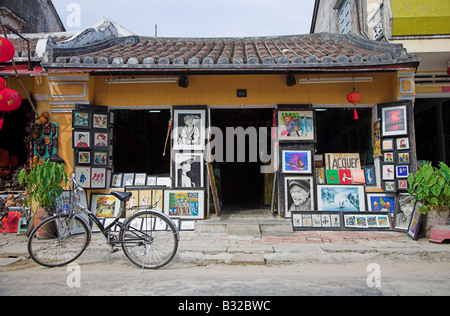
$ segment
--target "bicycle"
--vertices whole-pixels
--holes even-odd
[[[131,213],[122,224],[119,217],[105,227],[96,215],[79,203],[79,193],[84,190],[78,186],[73,176],[71,188],[59,195],[54,192],[49,192],[54,208],[55,214],[43,221],[34,228],[28,240],[28,252],[33,261],[43,266],[50,267],[57,267],[66,265],[74,261],[82,255],[90,243],[92,235],[92,224],[96,224],[112,249],[121,246],[124,253],[131,262],[142,269],[158,269],[170,263],[177,252],[179,239],[179,232],[172,220],[165,214],[151,209],[157,204],[145,209],[132,208]],[[126,203],[132,196],[132,192],[111,192],[121,203],[120,210],[123,215],[126,210]],[[119,234],[112,232],[119,227]]]

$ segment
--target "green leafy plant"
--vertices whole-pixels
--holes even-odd
[[[19,183],[22,185],[24,183],[29,197],[24,199],[25,206],[29,207],[31,201],[37,202],[39,207],[47,208],[52,206],[49,194],[53,189],[60,195],[63,191],[63,186],[67,185],[68,177],[64,170],[66,165],[59,163],[51,162],[47,159],[41,167],[36,163],[29,173],[25,168],[21,170],[18,176]]]
[[[408,178],[409,187],[408,191],[410,195],[415,197],[419,201],[423,202],[423,207],[421,207],[419,211],[425,215],[430,209],[439,210],[441,207],[450,206],[450,169],[444,162],[440,162],[439,168],[432,167],[431,162],[423,162],[419,170],[414,174],[410,174]]]

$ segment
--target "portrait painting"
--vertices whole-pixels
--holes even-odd
[[[284,180],[285,196],[285,218],[291,218],[291,211],[310,211],[314,210],[313,179],[312,177],[307,177],[294,176],[290,177],[286,177]]]
[[[203,150],[205,143],[205,110],[174,110],[174,118],[173,141],[173,146],[174,150]]]
[[[174,181],[175,179],[174,187],[195,188],[200,188],[204,186],[204,174],[203,153],[175,153],[174,165],[175,174]]]

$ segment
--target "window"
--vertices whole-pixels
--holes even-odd
[[[339,12],[339,25],[340,33],[342,34],[346,34],[350,33],[351,29],[350,12],[350,5],[348,0],[346,0],[344,4],[340,7]]]

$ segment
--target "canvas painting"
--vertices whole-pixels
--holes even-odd
[[[91,135],[90,132],[86,131],[75,131],[74,129],[73,134],[73,147],[76,148],[86,149],[91,148],[90,135]]]
[[[337,169],[330,169],[325,171],[326,172],[326,176],[327,184],[339,184],[339,173]]]
[[[78,185],[83,188],[90,188],[91,183],[90,178],[91,180],[91,168],[89,167],[84,167],[76,166],[75,168],[74,166],[75,174],[75,179]]]
[[[91,199],[91,206],[90,210],[98,217],[121,217],[120,210],[120,201],[115,197],[111,195],[101,194],[92,194]]]
[[[108,115],[106,114],[102,114],[94,113],[93,116],[93,128],[103,129],[107,129],[108,127]]]
[[[296,177],[287,177],[284,179],[285,183],[285,217],[290,219],[292,211],[309,211],[314,210],[313,180],[313,177],[302,177],[298,176]]]
[[[191,219],[195,218],[198,219],[204,219],[204,209],[205,195],[203,190],[164,190],[164,213],[172,217]]]
[[[407,110],[406,106],[395,106],[393,107],[387,107],[382,109],[382,132],[383,136],[402,135],[407,135]]]
[[[314,125],[314,115],[313,111],[309,110],[303,111],[278,111],[278,136],[279,140],[315,140]]]
[[[396,194],[378,194],[374,193],[372,194],[367,194],[366,198],[367,200],[368,211],[375,212],[389,212],[392,217],[397,206],[397,199]]]
[[[187,154],[183,153],[175,153],[175,167],[174,165],[175,174],[174,178],[175,182],[175,187],[192,188],[200,188],[204,186],[204,176],[203,153],[192,153]]]
[[[106,172],[106,168],[92,168],[91,171],[91,188],[106,188],[106,176],[107,178]]]
[[[91,124],[90,120],[91,114],[91,113],[87,111],[88,112],[77,111],[73,111],[72,114],[72,124],[74,128],[90,128]]]
[[[364,186],[352,185],[318,185],[317,188],[317,204],[318,209],[325,211],[365,211],[366,207],[365,208]]]
[[[203,150],[205,142],[205,130],[206,126],[205,115],[205,111],[201,110],[174,110],[174,118],[173,141],[173,150]]]
[[[414,209],[414,205],[415,201],[413,197],[406,193],[400,193],[398,199],[398,203],[397,208],[394,215],[394,229],[397,230],[407,232],[413,215]]]
[[[283,150],[282,155],[283,173],[292,173],[307,174],[311,174],[312,170],[311,151],[305,150]]]

